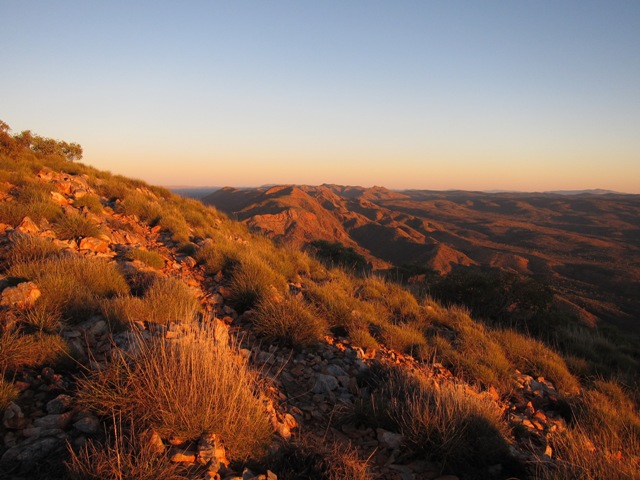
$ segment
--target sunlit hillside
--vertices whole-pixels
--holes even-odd
[[[640,468],[640,428],[638,383],[638,347],[579,324],[565,324],[561,336],[530,336],[507,321],[486,323],[473,318],[466,307],[440,304],[420,289],[413,290],[359,267],[348,247],[309,252],[277,245],[202,203],[173,195],[168,190],[83,165],[81,146],[23,132],[15,135],[4,122],[0,124],[0,451],[0,478],[77,479],[389,479],[634,479]]]

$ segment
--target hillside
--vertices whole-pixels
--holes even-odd
[[[69,159],[62,142],[11,134],[4,123],[0,133],[0,374],[0,478],[31,479],[347,479],[506,479],[635,478],[640,464],[640,420],[637,411],[639,353],[635,345],[575,323],[553,331],[555,348],[509,328],[491,328],[471,318],[464,308],[449,308],[376,275],[355,276],[339,268],[328,267],[299,249],[277,246],[210,207],[138,181],[102,172]],[[376,215],[373,201],[401,201],[395,194],[378,189],[362,199],[352,189],[324,188],[318,216],[331,207],[358,222]],[[270,197],[295,198],[295,204],[321,201],[304,188],[278,187],[263,192],[266,206]],[[342,198],[352,195],[361,208],[343,211]],[[325,231],[345,225],[327,218],[320,223]],[[442,246],[441,258],[459,258]]]
[[[369,188],[323,185],[318,187],[294,186],[239,190],[225,188],[205,197],[203,201],[277,240],[300,247],[310,240],[323,239],[354,248],[378,269],[409,266],[420,271],[434,270],[443,276],[458,266],[484,266],[536,278],[552,287],[562,303],[587,321],[596,317],[636,331],[640,308],[640,196],[615,194],[551,194],[410,191],[393,192],[380,187]]]

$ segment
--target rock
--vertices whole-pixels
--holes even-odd
[[[250,470],[247,468],[245,468],[242,474],[242,480],[252,480],[256,477],[254,473]]]
[[[313,392],[317,394],[327,394],[338,388],[339,384],[337,379],[333,376],[330,375],[318,374],[316,380],[316,382],[313,388]]]
[[[103,335],[107,333],[109,329],[108,324],[104,320],[93,317],[90,320],[90,326],[86,329],[87,333],[95,337]]]
[[[278,435],[282,438],[286,440],[290,439],[292,435],[290,429],[287,425],[283,424],[278,424],[274,427]]]
[[[11,306],[24,309],[34,304],[37,299],[41,296],[41,293],[34,282],[22,282],[16,286],[5,288],[2,292],[0,301],[0,305],[5,306]]]
[[[53,201],[59,205],[68,205],[72,202],[68,199],[62,194],[58,192],[52,190],[51,195]]]
[[[298,423],[293,415],[286,413],[283,418],[283,422],[289,429],[293,429],[297,427]]]
[[[80,241],[79,246],[79,250],[87,250],[92,251],[98,253],[105,253],[110,252],[109,244],[107,241],[103,240],[93,237],[85,237]]]
[[[61,450],[65,449],[65,442],[60,440],[65,439],[64,435],[60,435],[57,437],[50,437],[52,436],[37,439],[23,448],[21,444],[13,448],[20,448],[21,450],[16,457],[16,461],[23,463],[27,468],[36,466],[41,460],[50,455],[56,450]]]
[[[39,437],[42,432],[42,427],[30,427],[22,430],[22,435],[25,437]]]
[[[379,428],[376,431],[378,441],[382,447],[389,449],[395,449],[401,446],[404,439],[403,435],[395,433]]]
[[[40,230],[38,226],[26,215],[22,220],[20,224],[16,228],[16,230],[23,233],[34,234],[38,233]]]
[[[3,417],[3,424],[6,428],[15,429],[21,429],[26,428],[27,422],[21,409],[18,405],[11,401],[5,410]]]
[[[333,364],[329,364],[326,368],[327,372],[335,377],[347,377],[348,375],[344,370],[344,369],[337,365]]]
[[[182,453],[177,453],[173,454],[170,458],[170,461],[174,463],[184,463],[191,464],[195,463],[196,459],[196,455],[192,452],[186,452]]]
[[[91,414],[86,413],[73,424],[74,428],[81,432],[89,434],[93,434],[97,433],[100,424],[98,418]]]
[[[4,443],[4,447],[9,448],[16,446],[18,443],[18,436],[15,432],[11,431],[9,431],[3,436],[2,440]]]
[[[61,414],[50,414],[43,417],[38,418],[34,420],[34,426],[41,427],[47,429],[60,429],[64,430],[70,422],[73,416],[73,412],[68,412]]]
[[[192,257],[191,256],[187,256],[183,258],[182,261],[188,268],[194,268],[197,264],[196,260]]]
[[[147,443],[149,445],[151,452],[159,454],[165,452],[165,446],[160,436],[156,431],[152,430],[148,430],[143,434],[142,439],[143,443]]]
[[[228,299],[232,296],[232,292],[230,288],[224,286],[220,286],[218,290],[219,294],[224,298],[222,299]]]
[[[46,404],[46,409],[47,413],[52,414],[58,414],[62,413],[66,411],[70,408],[73,403],[73,398],[68,395],[61,394]]]
[[[215,318],[213,321],[213,327],[214,341],[216,345],[225,347],[229,345],[229,329],[228,325],[219,319]]]
[[[170,444],[174,446],[178,446],[184,444],[187,440],[187,438],[177,436],[173,436],[168,439],[168,440]]]
[[[229,464],[223,444],[223,443],[219,436],[215,434],[203,434],[198,442],[197,453],[197,461],[202,465],[210,464],[209,471],[213,470],[218,471],[223,464],[226,469]]]

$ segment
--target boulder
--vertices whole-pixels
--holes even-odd
[[[339,384],[338,380],[334,376],[321,374],[317,374],[316,382],[313,388],[313,393],[320,394],[327,394],[338,388]]]
[[[11,401],[5,410],[3,417],[3,424],[6,428],[15,429],[21,429],[25,428],[27,424],[27,420],[24,415],[21,409],[18,405]]]
[[[401,446],[404,439],[403,435],[395,433],[385,430],[379,427],[376,431],[378,441],[381,446],[388,449],[395,449]]]
[[[85,237],[80,241],[79,246],[79,250],[87,250],[92,251],[98,253],[106,253],[110,252],[109,243],[106,241],[98,238],[92,237]]]
[[[16,230],[23,233],[32,234],[37,234],[41,229],[26,215],[22,220],[20,224],[16,228]]]
[[[22,282],[16,286],[5,288],[2,292],[0,300],[0,306],[7,306],[16,307],[22,309],[26,308],[34,304],[37,299],[42,295],[35,283],[31,282]]]
[[[73,403],[73,398],[68,395],[61,394],[46,404],[46,409],[47,413],[52,414],[59,414],[69,410],[69,409]]]
[[[66,412],[68,413],[56,414],[50,414],[43,417],[38,418],[34,420],[34,426],[41,427],[47,429],[59,429],[64,430],[70,422],[73,416],[73,412]]]
[[[91,414],[85,414],[75,422],[73,423],[73,427],[77,430],[83,433],[89,434],[93,434],[97,433],[100,424],[98,418]]]

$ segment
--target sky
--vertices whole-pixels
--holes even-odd
[[[24,130],[83,145],[85,164],[161,185],[252,186],[281,183],[378,185],[394,188],[536,191],[599,188],[640,194],[640,0],[462,1],[458,0],[176,1],[0,0],[0,117],[16,132]]]

